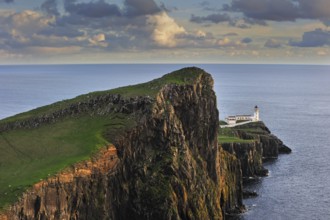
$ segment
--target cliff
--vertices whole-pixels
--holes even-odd
[[[267,175],[268,171],[263,167],[262,157],[263,151],[262,145],[256,141],[255,142],[247,143],[241,143],[237,142],[231,143],[222,143],[221,145],[224,150],[234,155],[240,161],[242,173],[243,178],[247,178]]]
[[[100,92],[91,93],[40,108],[0,121],[0,150],[5,153],[0,155],[0,220],[37,219],[202,219],[223,219],[227,216],[244,211],[243,198],[243,179],[267,175],[267,170],[263,168],[263,159],[276,158],[278,154],[291,152],[262,122],[252,123],[233,128],[219,129],[218,113],[215,94],[213,90],[213,80],[209,74],[199,68],[184,68],[147,83]]]
[[[93,149],[87,152],[90,159],[68,163],[65,168],[27,188],[17,201],[4,209],[0,219],[197,219],[223,219],[225,214],[240,211],[244,208],[242,202],[242,175],[239,160],[233,155],[223,150],[218,144],[218,113],[212,79],[209,74],[198,68],[186,68],[167,75],[158,80],[136,87],[132,87],[101,93],[86,95],[74,100],[59,103],[11,118],[0,122],[0,131],[5,143],[17,152],[16,145],[9,142],[10,137],[18,137],[15,132],[23,130],[26,134],[53,128],[69,121],[69,125],[76,124],[77,129],[82,129],[87,123],[88,132],[98,132],[93,135],[99,137],[97,144],[106,143],[107,147]],[[91,130],[89,124],[95,124],[95,129]],[[54,134],[54,129],[46,134]]]
[[[284,144],[280,139],[271,133],[264,123],[260,121],[260,122],[246,124],[235,127],[235,129],[239,138],[247,140],[253,139],[260,143],[263,149],[262,154],[263,158],[265,159],[276,158],[281,154],[291,153],[291,149]]]
[[[222,148],[228,152],[234,155],[240,160],[243,178],[248,179],[252,177],[264,176],[268,174],[268,170],[263,167],[263,160],[277,158],[279,154],[284,153],[291,153],[291,149],[285,145],[284,145],[282,141],[270,132],[270,131],[262,121],[236,126],[231,128],[224,128],[220,129],[219,134],[219,139],[221,143]]]

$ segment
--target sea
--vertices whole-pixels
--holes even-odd
[[[265,65],[249,64],[150,64],[112,65],[34,65],[0,66],[0,119],[8,117],[34,108],[94,91],[104,90],[148,81],[180,68],[188,66],[197,66],[212,74],[215,82],[214,86],[217,96],[217,100],[221,120],[229,115],[242,114],[253,114],[254,105],[258,105],[260,112],[260,117],[274,134],[293,150],[292,154],[280,156],[277,160],[266,162],[265,167],[270,171],[268,177],[261,178],[245,187],[249,190],[258,192],[259,197],[244,200],[247,211],[236,218],[240,220],[314,220],[330,219],[330,66],[312,65]]]

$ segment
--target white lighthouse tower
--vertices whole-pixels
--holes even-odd
[[[254,120],[252,121],[259,121],[260,119],[259,114],[259,110],[258,106],[255,106],[254,111]]]

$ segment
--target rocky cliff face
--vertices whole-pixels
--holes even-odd
[[[237,136],[240,138],[247,140],[252,139],[258,140],[256,141],[262,144],[261,145],[263,149],[262,154],[263,158],[267,159],[270,158],[276,158],[282,153],[290,153],[291,149],[285,145],[284,144],[281,140],[271,133],[270,131],[263,122],[258,122],[256,123],[252,123],[239,126],[236,127]]]
[[[66,117],[71,117],[78,116],[82,114],[87,114],[91,116],[98,115],[103,116],[115,113],[122,113],[127,115],[132,114],[146,114],[150,109],[146,107],[151,104],[154,100],[148,96],[146,97],[137,97],[126,99],[119,94],[104,94],[75,103],[68,105],[63,104],[64,106],[59,109],[55,109],[49,113],[36,117],[0,124],[0,132],[9,131],[15,129],[33,129],[45,124],[55,123],[60,120]]]
[[[242,196],[243,190],[242,173],[240,160],[234,155],[224,150],[220,146],[219,150],[220,150],[219,166],[220,172],[220,183],[221,195],[220,200],[223,211],[225,217],[228,215],[238,214],[244,212],[245,208],[243,204],[243,200]]]
[[[263,160],[273,158],[277,158],[279,154],[284,153],[290,153],[291,149],[284,145],[283,142],[270,132],[263,122],[256,122],[238,126],[231,128],[232,134],[236,137],[242,140],[247,140],[248,142],[221,143],[223,149],[236,157],[240,161],[243,179],[244,178],[248,179],[252,177],[263,176],[268,175],[268,170],[263,167]]]
[[[217,144],[218,116],[215,94],[212,89],[213,81],[210,75],[201,70],[194,68],[188,69],[183,72],[195,71],[199,73],[192,83],[181,85],[169,84],[162,87],[150,105],[138,105],[148,109],[139,109],[139,114],[137,126],[113,138],[114,145],[98,153],[93,159],[77,164],[57,175],[35,185],[23,195],[17,203],[13,205],[2,215],[0,219],[125,219],[223,219],[226,213],[242,209],[242,182],[240,164],[236,157],[222,150]],[[9,129],[15,129],[11,124]],[[102,110],[102,106],[97,109]]]
[[[228,152],[236,156],[236,158],[240,160],[242,173],[243,178],[247,178],[259,176],[265,176],[267,173],[267,171],[263,166],[262,158],[263,152],[262,144],[256,141],[255,142],[247,143],[224,143],[222,144],[222,148]]]

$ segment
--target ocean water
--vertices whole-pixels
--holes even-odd
[[[229,115],[236,114],[252,114],[255,105],[259,105],[261,118],[275,135],[284,141],[293,150],[293,154],[280,156],[277,160],[269,162],[265,166],[271,171],[269,176],[246,187],[250,190],[255,190],[260,195],[256,198],[244,200],[248,211],[237,218],[241,220],[270,219],[278,220],[307,219],[329,219],[330,213],[330,92],[330,66],[284,65],[195,65],[204,69],[214,77],[220,115],[222,119]],[[161,76],[179,68],[193,65],[55,65],[33,66],[0,66],[0,119],[31,109],[65,99],[72,98],[78,95],[98,90],[104,90],[147,81]]]

